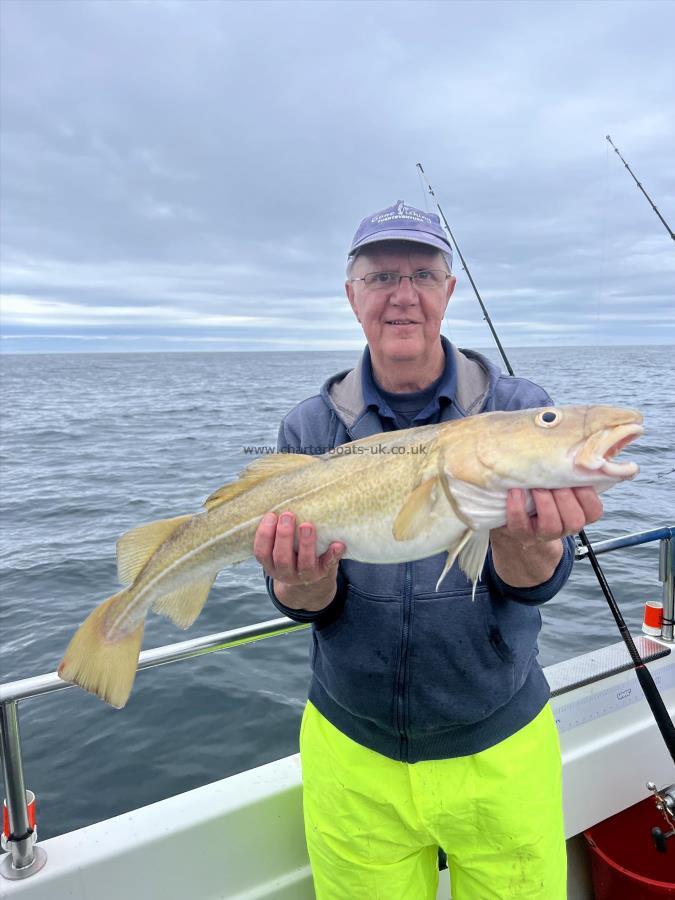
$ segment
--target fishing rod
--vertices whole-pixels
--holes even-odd
[[[488,326],[509,374],[513,376],[514,372],[483,302],[480,294],[467,266],[458,244],[443,213],[441,208],[431,186],[427,180],[421,163],[416,163],[419,169],[425,184],[437,207],[443,220],[446,229],[450,237],[462,264],[462,267],[468,278],[483,313],[484,319]]]
[[[675,727],[659,691],[635,644],[585,531],[581,530],[578,535],[582,543],[587,550],[589,560],[629,654],[639,682],[663,739],[672,758],[675,763]],[[486,321],[489,326],[510,375],[514,373],[496,333],[483,302],[454,237],[441,207],[420,163],[416,163],[428,191],[435,203],[440,215],[478,299]]]
[[[612,141],[610,135],[606,135],[606,139],[613,148],[615,152],[619,157],[637,185],[644,195],[652,207],[654,211],[670,235],[671,239],[675,240],[675,234],[659,211],[649,195],[647,193],[640,182],[634,174],[630,167],[617,148]]]

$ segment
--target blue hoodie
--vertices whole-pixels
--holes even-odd
[[[567,538],[559,567],[548,582],[532,588],[510,588],[495,572],[490,552],[473,602],[470,583],[455,563],[437,592],[435,586],[444,565],[446,553],[409,563],[382,566],[342,559],[339,566],[337,595],[328,607],[317,614],[285,607],[273,594],[271,579],[267,579],[268,591],[277,608],[294,620],[313,623],[311,652],[312,678],[308,698],[333,725],[357,742],[391,758],[408,762],[468,755],[498,743],[529,723],[549,700],[549,688],[537,659],[537,638],[542,623],[538,605],[552,598],[566,582],[573,564],[574,539]],[[376,393],[367,347],[356,369],[333,376],[323,386],[320,393],[300,403],[281,421],[278,450],[321,454],[336,446],[391,429],[386,401]],[[459,350],[442,337],[447,366],[430,407],[422,411],[426,423],[451,420],[486,411],[523,409],[551,405],[551,400],[541,388],[526,379],[504,376],[495,365],[475,351]]]

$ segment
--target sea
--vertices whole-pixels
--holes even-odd
[[[117,590],[115,543],[120,534],[144,522],[198,510],[206,496],[233,477],[252,459],[245,447],[274,445],[281,417],[334,373],[354,366],[355,352],[273,352],[10,355],[0,356],[2,400],[0,427],[0,683],[54,671],[74,630],[94,606]],[[140,672],[127,707],[118,711],[76,688],[21,702],[19,710],[26,785],[37,794],[40,839],[63,833],[294,753],[309,680],[309,633],[302,631]],[[623,455],[640,463],[641,475],[605,494],[605,517],[587,530],[594,541],[675,523],[675,350],[674,346],[509,349],[515,372],[544,386],[557,403],[605,403],[638,407],[644,414],[646,432]],[[616,627],[588,563],[579,561],[566,588],[543,608],[540,660],[546,665],[620,640]],[[279,615],[266,597],[259,565],[250,561],[221,572],[202,614],[187,634],[159,616],[150,615],[143,645],[148,648],[268,620]],[[632,631],[639,634],[645,600],[661,598],[657,543],[601,556],[603,568]]]

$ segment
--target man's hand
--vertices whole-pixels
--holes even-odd
[[[292,512],[284,512],[278,517],[273,513],[265,514],[256,532],[253,548],[255,557],[274,582],[274,592],[282,604],[291,608],[312,611],[318,611],[326,607],[333,599],[336,592],[338,563],[345,550],[345,544],[334,541],[319,558],[316,554],[316,531],[313,523],[301,522],[298,528],[297,551],[295,547],[296,518]]]
[[[535,489],[531,491],[536,510],[530,517],[525,510],[525,492],[518,489],[509,490],[507,501],[507,524],[501,528],[493,530],[490,537],[495,569],[502,580],[513,587],[531,587],[545,582],[552,576],[562,556],[563,551],[561,538],[576,533],[602,516],[603,505],[594,488],[580,487],[551,490]]]

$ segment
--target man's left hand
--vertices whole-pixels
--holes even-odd
[[[561,538],[578,532],[587,525],[599,519],[603,512],[603,505],[595,489],[590,487],[552,489],[535,489],[531,491],[535,507],[534,513],[530,516],[525,509],[525,491],[518,489],[510,489],[507,499],[507,524],[491,532],[490,539],[495,570],[502,580],[513,587],[530,587],[544,583],[552,577],[563,554]]]
[[[553,490],[533,489],[531,492],[535,507],[534,515],[528,515],[525,509],[525,492],[518,489],[509,490],[507,500],[507,522],[503,529],[513,538],[523,544],[530,544],[556,540],[569,535],[577,533],[587,525],[598,520],[603,514],[603,503],[593,487],[580,487],[576,488],[562,488]]]

